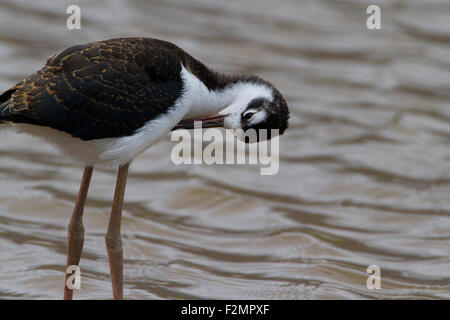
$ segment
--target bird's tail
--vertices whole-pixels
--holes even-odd
[[[13,87],[13,88],[7,90],[0,95],[0,123],[1,125],[4,121],[5,122],[2,118],[2,116],[4,112],[4,110],[9,110],[9,108],[12,103],[12,97],[13,93],[17,90],[17,87]]]

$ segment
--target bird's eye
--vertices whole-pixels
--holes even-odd
[[[255,112],[250,111],[248,112],[243,115],[243,119],[247,121],[251,119],[255,114]]]

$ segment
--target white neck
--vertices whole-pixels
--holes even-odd
[[[239,113],[243,111],[251,100],[257,97],[263,97],[272,100],[272,89],[265,85],[247,82],[238,82],[219,90],[209,90],[202,81],[198,79],[195,75],[182,66],[181,74],[184,86],[183,101],[187,110],[183,118],[186,119],[202,116],[212,115],[218,113]]]

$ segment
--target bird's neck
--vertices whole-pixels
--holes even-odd
[[[184,96],[188,105],[187,112],[183,118],[190,118],[215,114],[220,112],[230,107],[235,102],[244,96],[250,96],[263,90],[267,90],[267,85],[258,81],[257,77],[242,75],[235,75],[231,76],[222,74],[206,69],[195,73],[183,67],[182,74],[184,85]]]

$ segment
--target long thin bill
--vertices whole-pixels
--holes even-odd
[[[183,120],[178,123],[172,130],[183,129],[194,129],[194,123],[197,121],[201,121],[202,127],[202,128],[223,127],[224,125],[224,119],[226,115],[218,115],[220,116],[216,116],[208,118],[196,118]]]

